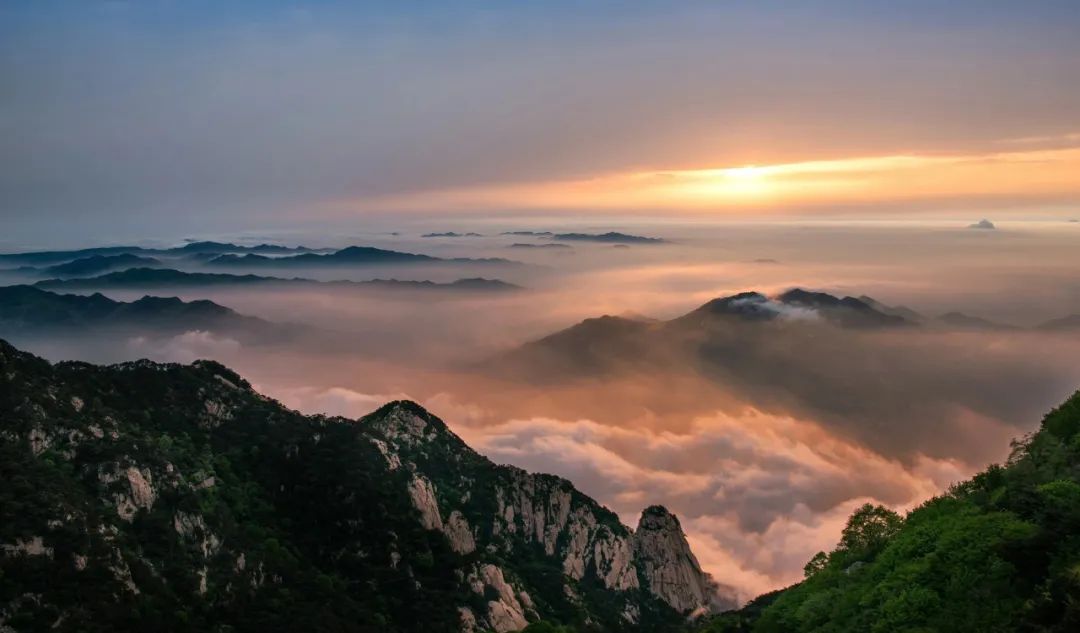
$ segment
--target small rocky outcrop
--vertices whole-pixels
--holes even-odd
[[[486,613],[481,618],[486,627],[499,633],[519,630],[528,625],[527,613],[535,618],[536,614],[531,599],[526,592],[517,589],[506,580],[502,568],[492,564],[486,564],[481,566],[468,576],[467,581],[473,592],[486,598]],[[468,616],[463,616],[463,625],[468,621]],[[476,616],[469,610],[470,615]]]
[[[454,510],[449,516],[444,524],[443,531],[447,538],[452,549],[459,554],[469,554],[476,550],[476,543],[467,519],[460,511]]]
[[[408,487],[408,493],[421,518],[421,523],[425,528],[435,530],[443,530],[443,524],[433,486],[427,478],[420,476],[414,476],[410,481]]]
[[[648,590],[676,610],[685,614],[695,614],[712,610],[717,600],[718,586],[708,574],[703,571],[691,550],[677,518],[662,506],[651,506],[642,513],[634,539],[634,549],[637,561]]]

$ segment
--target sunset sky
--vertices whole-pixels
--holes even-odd
[[[1004,210],[1017,218],[1076,214],[1080,183],[1080,4],[1071,1],[821,2],[793,7],[787,2],[587,3],[409,3],[408,13],[399,3],[289,2],[56,2],[51,0],[0,5],[0,130],[0,190],[4,191],[3,219],[10,235],[32,237],[57,230],[84,233],[108,218],[143,228],[238,228],[255,222],[288,226],[312,218],[347,220],[381,214],[458,211],[509,214],[519,211],[596,213],[655,211],[725,217],[764,214],[895,216]]]
[[[1009,441],[1024,434],[1080,384],[1080,336],[1061,325],[1080,320],[1080,0],[816,0],[393,2],[166,0],[0,0],[0,253],[123,245],[160,247],[175,278],[211,281],[56,284],[57,269],[15,257],[0,267],[0,282],[99,292],[127,302],[149,295],[213,301],[243,315],[311,329],[270,345],[184,324],[181,332],[29,337],[25,347],[52,360],[221,360],[269,395],[300,411],[361,417],[388,400],[414,398],[492,460],[563,476],[631,523],[647,505],[663,502],[680,517],[705,568],[748,598],[797,581],[813,552],[832,548],[850,511],[869,500],[905,511],[1009,454]],[[775,297],[794,287],[871,300],[878,309],[912,318],[902,329],[834,328],[822,314],[797,307],[769,322],[693,328],[703,304],[751,290]],[[644,322],[657,338],[612,339],[610,358],[592,349],[607,336],[571,338],[553,370],[525,355],[536,374],[512,374],[514,354],[606,314]],[[387,261],[232,259],[262,243],[334,251],[357,245],[399,251]],[[199,240],[229,241],[224,262],[190,254],[182,244]],[[479,276],[507,292],[454,294],[448,287]],[[258,288],[227,279],[233,272],[288,277]],[[370,292],[406,281],[424,292]]]

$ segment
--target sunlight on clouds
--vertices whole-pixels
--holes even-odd
[[[514,419],[491,425],[450,424],[467,443],[494,460],[570,478],[580,489],[608,505],[632,526],[643,507],[661,501],[677,514],[704,568],[737,589],[744,600],[800,579],[803,565],[817,551],[831,549],[852,510],[865,502],[884,503],[900,510],[910,508],[969,475],[971,468],[951,459],[933,459],[919,454],[909,462],[893,459],[835,435],[815,422],[767,414],[750,407],[733,414],[719,412],[697,418],[686,432],[606,425],[589,420],[566,421],[548,418]]]
[[[439,209],[609,209],[614,210],[672,208],[697,212],[783,209],[789,207],[868,202],[902,202],[999,199],[1053,199],[1060,196],[1080,194],[1080,147],[1073,146],[982,154],[905,154],[805,161],[770,165],[750,165],[715,168],[645,171],[604,175],[577,180],[516,184],[497,184],[336,202],[338,209],[349,211],[381,210],[416,211]]]

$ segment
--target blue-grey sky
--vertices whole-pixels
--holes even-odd
[[[231,229],[294,223],[323,216],[328,203],[451,189],[579,179],[644,170],[698,169],[883,155],[997,152],[1008,139],[1044,137],[1052,144],[1080,131],[1080,3],[1071,0],[1001,1],[628,2],[276,2],[11,0],[0,5],[0,219],[11,234],[37,235],[68,230],[99,238],[120,225],[166,230]],[[515,199],[495,199],[512,211]]]

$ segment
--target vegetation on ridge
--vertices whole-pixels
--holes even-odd
[[[679,614],[643,589],[612,590],[600,581],[605,570],[589,565],[580,580],[568,576],[559,553],[570,544],[570,533],[541,532],[558,536],[554,555],[524,533],[522,507],[549,508],[557,499],[590,530],[583,552],[591,553],[603,534],[630,536],[614,514],[574,489],[566,480],[496,465],[467,447],[436,418],[415,403],[393,402],[360,420],[301,415],[256,392],[240,376],[216,362],[200,361],[190,365],[132,362],[105,367],[76,362],[51,364],[0,341],[0,534],[0,630],[31,631],[251,631],[430,632],[462,630],[463,608],[491,621],[492,605],[522,604],[522,625],[542,618],[590,631],[668,631],[682,626]],[[447,526],[467,518],[476,547],[456,548],[448,528],[425,527],[415,493],[420,478],[433,490]],[[513,518],[497,513],[511,494],[521,501]]]
[[[742,632],[797,632],[1001,631],[1062,632],[1080,630],[1080,396],[1079,392],[1046,416],[1039,431],[1015,443],[1007,464],[993,466],[917,508],[903,518],[884,508],[866,505],[851,516],[836,550],[814,556],[806,567],[806,579],[798,585],[759,598],[741,610],[716,617],[699,627],[700,633]]]

